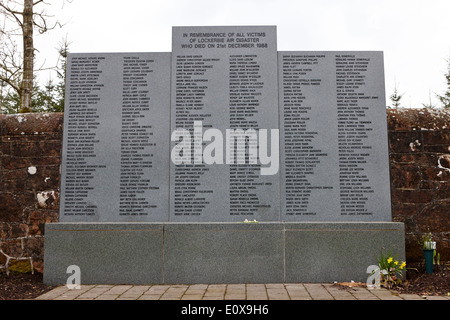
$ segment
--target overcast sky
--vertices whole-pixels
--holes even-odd
[[[306,51],[367,50],[384,51],[387,105],[396,83],[399,93],[405,93],[401,103],[406,107],[422,107],[422,103],[437,102],[434,93],[443,94],[446,89],[445,74],[447,70],[447,61],[450,57],[450,25],[449,20],[450,0],[219,0],[76,0],[63,6],[61,0],[53,0],[49,12],[57,15],[61,21],[66,23],[64,28],[37,37],[35,43],[39,51],[38,56],[40,62],[44,56],[48,66],[56,61],[56,48],[59,41],[66,36],[71,43],[70,52],[170,52],[172,26],[277,25],[278,50]],[[41,73],[41,79],[49,76]]]

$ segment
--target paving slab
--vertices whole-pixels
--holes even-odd
[[[329,292],[324,288],[322,284],[304,284],[305,287],[308,292],[314,301],[315,300],[333,300],[333,298]]]
[[[128,285],[119,285],[111,287],[108,291],[107,289],[107,294],[118,294],[118,295],[122,294],[133,287],[134,286]]]
[[[398,296],[404,300],[426,300],[420,296],[416,294],[399,294]]]
[[[337,287],[336,287],[331,286],[327,287],[328,292],[333,296],[334,300],[356,300],[358,299],[354,296],[348,291]]]
[[[116,300],[119,296],[120,295],[110,294],[103,294],[99,296],[94,299],[95,300]]]
[[[141,296],[137,299],[140,300],[159,300],[161,296],[162,295],[152,294],[145,294]]]
[[[190,294],[192,295],[183,295],[181,299],[182,300],[202,300],[203,296],[204,295],[198,294],[200,295],[196,295]]]
[[[448,300],[448,298],[441,296],[428,296],[424,299],[429,300]]]

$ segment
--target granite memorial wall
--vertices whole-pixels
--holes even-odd
[[[173,27],[172,53],[75,53],[68,56],[62,163],[60,222],[191,222],[286,221],[391,221],[383,52],[333,52],[277,51],[276,27],[271,26],[217,27]]]

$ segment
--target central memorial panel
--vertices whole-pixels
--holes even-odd
[[[171,114],[172,142],[172,160],[170,166],[170,221],[241,221],[245,219],[261,221],[280,221],[279,157],[277,60],[276,27],[173,27]]]

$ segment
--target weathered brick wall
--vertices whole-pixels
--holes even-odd
[[[407,260],[412,261],[422,261],[423,254],[418,242],[424,233],[431,232],[437,244],[437,251],[440,255],[441,261],[450,260],[450,110],[416,109],[399,109],[395,110],[388,110],[388,123],[391,170],[391,185],[393,220],[405,223],[406,236]]]
[[[5,266],[7,262],[14,268],[26,269],[32,262],[35,270],[42,272],[43,259],[44,227],[45,223],[58,221],[60,170],[60,161],[62,134],[63,114],[40,114],[0,115],[0,130],[1,134],[0,149],[0,266]]]
[[[62,136],[63,114],[47,114],[0,115],[0,267],[4,267],[8,261],[11,266],[27,267],[32,262],[35,270],[42,272],[43,260],[44,228],[45,223],[58,221],[60,170],[60,160]],[[391,184],[393,220],[405,223],[406,233],[407,261],[422,261],[422,252],[417,242],[424,233],[431,232],[435,238],[442,261],[450,259],[450,112],[421,109],[388,110],[388,121],[391,168]]]

